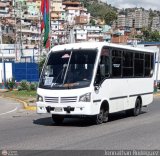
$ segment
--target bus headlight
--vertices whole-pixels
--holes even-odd
[[[91,100],[91,93],[87,93],[85,94],[81,96],[80,95],[79,102],[90,102]]]
[[[43,102],[43,97],[39,95],[37,95],[37,102]]]

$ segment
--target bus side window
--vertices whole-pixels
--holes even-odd
[[[110,75],[110,68],[109,63],[110,65],[109,49],[103,48],[101,54],[100,61],[98,62],[100,62],[97,69],[97,72],[95,80],[95,84],[98,84],[106,78],[108,78]]]

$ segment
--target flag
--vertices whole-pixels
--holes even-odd
[[[50,25],[49,21],[49,17],[50,19],[49,14],[49,0],[41,0],[41,10],[43,18],[41,24],[41,33],[44,29],[44,39],[43,43],[44,47],[49,48],[50,46],[50,41],[49,37],[50,39],[49,32],[50,32],[49,28],[50,30],[49,23]]]

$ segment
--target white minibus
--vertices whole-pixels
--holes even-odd
[[[58,124],[63,122],[64,118],[69,117],[77,117],[81,116],[86,117],[90,117],[97,125],[108,121],[108,115],[111,113],[117,112],[125,110],[134,116],[140,115],[142,108],[153,102],[153,85],[154,81],[153,77],[154,61],[154,52],[149,50],[104,42],[85,42],[83,43],[75,43],[55,46],[49,52],[42,71],[37,92],[37,113],[43,114],[44,113],[50,113],[54,122]]]

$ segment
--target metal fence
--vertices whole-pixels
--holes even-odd
[[[21,82],[19,81],[25,80],[29,82],[38,82],[39,78],[39,68],[37,63],[14,63],[13,61],[12,67],[12,71],[13,77],[17,82]]]

